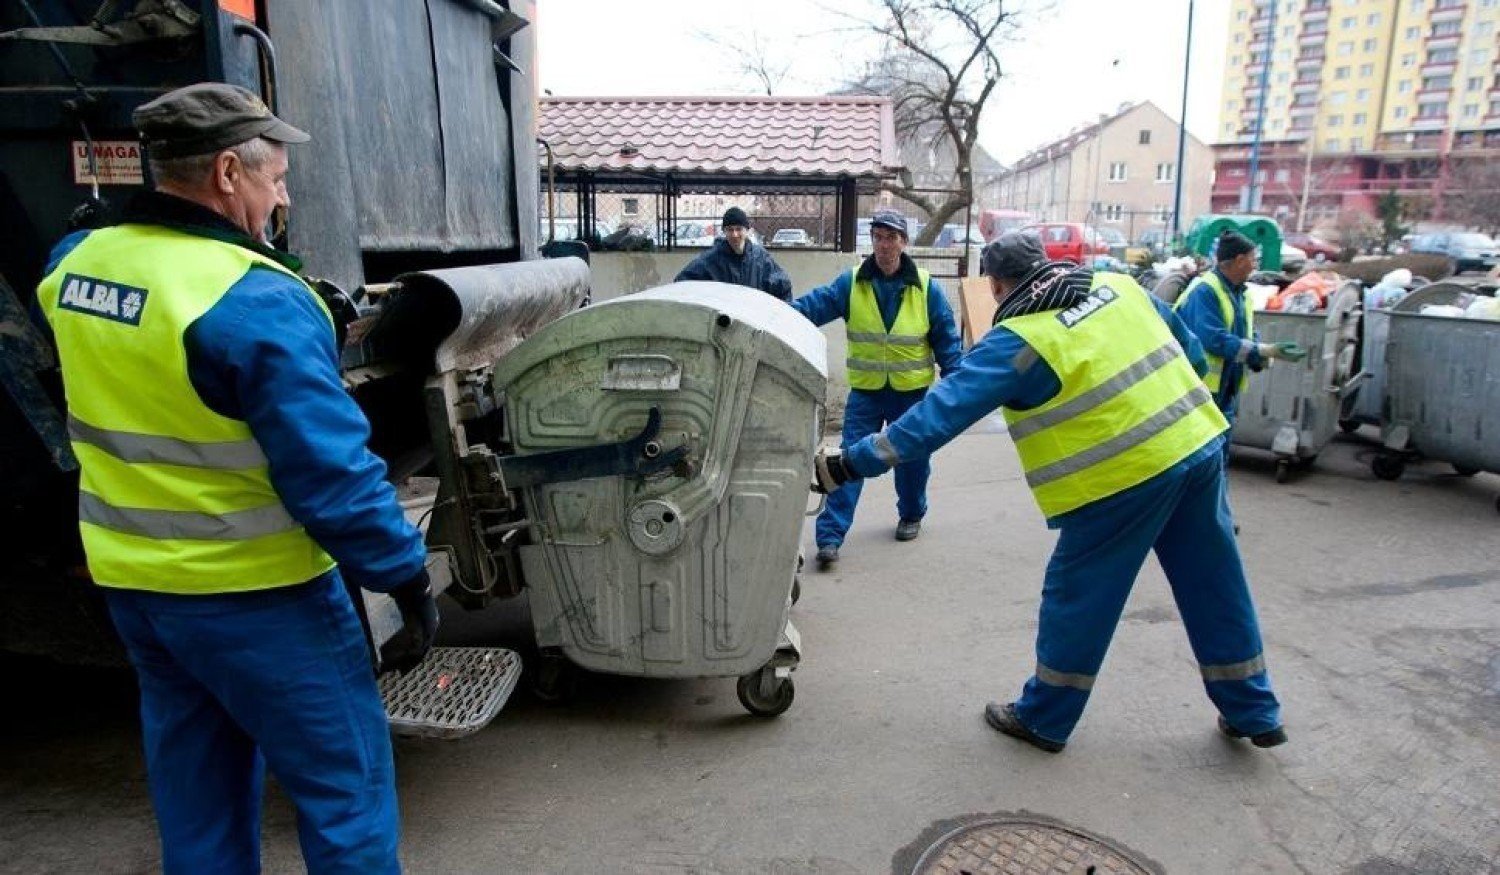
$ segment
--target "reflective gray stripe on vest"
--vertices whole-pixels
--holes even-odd
[[[850,369],[880,372],[895,372],[925,370],[933,367],[935,363],[934,357],[930,354],[921,359],[897,362],[878,362],[862,359],[850,358],[846,359],[846,367]]]
[[[1028,484],[1034,489],[1075,473],[1118,455],[1165,431],[1200,406],[1212,402],[1212,398],[1205,386],[1198,382],[1184,395],[1143,422],[1107,441],[1026,474]]]
[[[80,520],[124,533],[159,539],[173,539],[223,541],[242,541],[298,529],[300,525],[281,504],[217,515],[194,512],[120,507],[112,505],[87,492],[80,492],[79,506]]]
[[[926,344],[926,337],[920,336],[889,334],[866,332],[852,332],[847,332],[847,341],[856,343],[860,342],[888,344],[895,346],[919,346]]]
[[[1068,420],[1104,403],[1132,387],[1175,360],[1181,349],[1174,339],[1142,357],[1114,376],[1090,390],[1059,406],[1028,418],[1022,419],[1011,424],[1010,429],[1013,439],[1018,441],[1041,430]]]
[[[1053,686],[1067,687],[1087,692],[1091,691],[1095,679],[1094,675],[1061,672],[1050,668],[1038,662],[1035,669],[1035,674],[1038,680]]]
[[[1263,654],[1259,654],[1251,659],[1236,663],[1224,665],[1200,666],[1200,670],[1204,681],[1232,681],[1245,680],[1266,671],[1266,667]]]
[[[267,460],[258,442],[253,439],[216,442],[192,442],[174,438],[99,428],[69,416],[69,433],[73,440],[93,446],[123,461],[131,463],[160,463],[207,469],[237,470],[265,466]]]
[[[901,463],[899,454],[889,440],[885,431],[876,434],[873,440],[873,447],[878,457],[886,464],[892,468]]]

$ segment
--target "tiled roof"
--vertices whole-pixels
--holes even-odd
[[[539,135],[552,147],[558,170],[604,173],[624,171],[723,176],[730,175],[834,177],[838,176],[879,177],[892,176],[899,164],[889,97],[822,96],[799,98],[620,97],[542,98],[539,103]]]

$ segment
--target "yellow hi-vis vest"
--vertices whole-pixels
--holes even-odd
[[[1021,337],[1057,374],[1062,387],[1057,396],[1033,410],[1003,410],[1029,484],[1044,515],[1051,518],[1131,488],[1163,472],[1228,429],[1227,422],[1144,291],[1130,278],[1114,273],[1096,273],[1088,297],[1072,307],[1009,318],[1000,323]]]
[[[1210,270],[1189,286],[1173,305],[1179,311],[1199,284],[1206,284],[1214,291],[1226,329],[1233,331],[1235,312],[1235,305],[1232,297],[1216,273]],[[1205,350],[1205,357],[1208,363],[1208,370],[1203,379],[1208,388],[1216,397],[1219,393],[1225,369],[1225,360]],[[1242,295],[1240,305],[1246,328],[1246,338],[1254,337],[1253,314],[1248,295]],[[1242,368],[1236,392],[1244,392],[1248,379],[1248,368]]]
[[[267,458],[245,422],[221,416],[206,406],[191,385],[183,336],[187,328],[214,305],[250,269],[260,266],[296,276],[273,260],[238,246],[157,226],[129,224],[92,231],[38,286],[38,301],[56,337],[69,410],[70,440],[81,465],[80,526],[90,574],[102,586],[185,594],[204,594],[265,589],[305,582],[333,568],[335,564],[283,506],[269,479]]]
[[[878,390],[888,386],[901,392],[929,387],[936,379],[934,354],[928,341],[929,328],[928,302],[929,272],[919,268],[917,284],[908,286],[903,290],[901,304],[892,327],[887,331],[879,308],[873,283],[859,278],[857,269],[851,270],[851,291],[847,333],[848,345],[846,367],[851,389]]]

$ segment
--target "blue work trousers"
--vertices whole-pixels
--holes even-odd
[[[251,593],[193,596],[105,589],[110,612],[139,678],[143,735],[151,796],[159,824],[165,875],[260,872],[260,822],[264,773],[267,766],[295,805],[302,853],[309,873],[397,873],[399,826],[389,730],[360,623],[336,571],[305,584]]]
[[[1281,726],[1280,709],[1266,672],[1258,621],[1233,532],[1221,456],[1214,452],[1190,458],[1135,488],[1084,507],[1060,518],[1060,536],[1048,565],[1043,588],[1036,653],[1037,668],[1015,706],[1022,724],[1046,739],[1065,743],[1081,716],[1130,591],[1149,551],[1154,549],[1170,585],[1209,697],[1232,727],[1253,735]]]
[[[926,389],[907,391],[853,389],[848,395],[842,429],[842,445],[846,450],[852,444],[892,423],[926,395]],[[854,479],[827,496],[825,507],[816,520],[815,541],[819,547],[841,545],[852,523],[864,480]],[[927,513],[926,489],[931,469],[929,455],[897,464],[893,473],[897,495],[897,511],[900,520],[921,520]]]

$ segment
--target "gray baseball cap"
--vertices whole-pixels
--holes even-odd
[[[906,217],[893,210],[884,209],[875,211],[871,218],[871,227],[885,227],[899,232],[905,238],[909,239],[908,224]]]
[[[1021,279],[1047,260],[1043,244],[1038,234],[1034,230],[1020,229],[1005,232],[982,249],[981,268],[983,274],[1004,279]]]
[[[136,108],[131,119],[151,155],[159,159],[171,159],[216,152],[260,137],[287,144],[309,142],[308,134],[276,117],[260,98],[246,89],[225,83],[203,82],[177,89]]]

